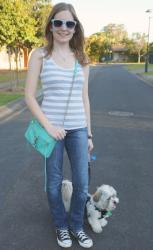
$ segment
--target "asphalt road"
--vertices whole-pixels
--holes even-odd
[[[146,84],[135,76],[131,74],[119,65],[113,66],[101,66],[91,67],[89,83],[89,90],[91,103],[92,125],[94,137],[94,151],[97,156],[97,160],[93,163],[90,190],[91,193],[95,191],[97,186],[105,183],[114,186],[118,192],[120,203],[110,219],[102,234],[94,234],[85,221],[85,227],[88,233],[94,239],[94,250],[153,250],[153,173],[152,169],[153,165],[153,88]],[[55,234],[50,217],[46,196],[44,189],[44,161],[38,154],[27,145],[23,136],[29,120],[32,117],[28,111],[24,111],[23,113],[0,125],[0,191],[0,250],[55,250],[62,249],[56,245]],[[70,173],[68,160],[65,154],[65,159],[64,174],[65,178],[70,178]],[[71,250],[82,249],[74,240]]]

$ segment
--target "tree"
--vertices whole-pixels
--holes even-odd
[[[51,9],[51,5],[48,0],[41,0],[43,1],[34,0],[28,1],[30,0],[0,0],[0,44],[1,46],[5,45],[14,48],[22,48],[26,47],[31,48],[34,46],[44,44],[42,39],[43,35],[44,25],[46,18]]]
[[[22,52],[22,50],[26,48],[30,50],[35,46],[41,45],[44,43],[43,36],[43,31],[44,21],[46,17],[50,11],[51,5],[48,0],[41,1],[35,0],[0,0],[0,46],[6,46],[8,51],[9,59],[13,53],[15,54],[16,68],[18,73],[18,60],[19,56]],[[11,70],[11,63],[10,68]],[[17,77],[18,80],[18,74]]]
[[[133,46],[134,44],[133,48],[131,48],[133,52],[137,54],[137,57],[138,59],[137,60],[139,64],[141,61],[141,57],[144,56],[144,55],[146,51],[147,45],[146,40],[146,36],[143,32],[143,34],[137,33],[133,33],[132,36]]]
[[[105,62],[106,61],[111,60],[112,46],[116,44],[121,44],[123,40],[127,37],[127,33],[124,28],[124,25],[110,24],[109,24],[103,28],[102,31],[94,34],[89,37],[86,42],[86,50],[88,55],[92,62],[93,61],[102,61],[104,57]]]
[[[26,1],[22,0],[5,0],[7,1],[0,0],[0,41],[1,45],[9,45],[16,48],[17,47],[24,47],[26,43],[30,43],[32,44],[37,42],[37,40],[35,36],[36,30],[35,26],[36,22],[34,18],[30,15],[30,11],[29,6]]]
[[[153,42],[149,44],[149,52],[152,53],[153,53]]]
[[[8,51],[9,56],[10,58],[13,53],[15,54],[15,58],[17,74],[17,84],[18,82],[18,57],[21,52],[21,50],[29,44],[30,46],[35,43],[37,43],[37,39],[35,36],[36,29],[35,28],[36,20],[32,17],[31,17],[27,2],[28,1],[20,0],[9,0],[11,1],[5,0],[7,1],[0,0],[0,42],[1,46],[6,46]],[[11,68],[11,63],[10,65],[10,70]]]
[[[49,0],[40,0],[42,1],[37,0],[33,0],[34,4],[33,2],[32,15],[35,18],[36,22],[36,37],[37,37],[39,41],[39,45],[43,45],[44,43],[44,32],[45,28],[46,20],[47,19],[50,12],[52,8],[51,1]]]
[[[103,53],[103,45],[105,38],[105,34],[101,32],[97,33],[96,33],[92,35],[87,39],[86,40],[86,51],[91,61],[94,62],[100,61],[101,57]]]
[[[121,42],[126,38],[127,38],[128,35],[126,30],[125,29],[123,24],[119,24],[119,25],[117,24],[111,23],[106,26],[104,26],[103,31],[105,34],[107,39],[111,45],[123,43]]]
[[[124,25],[108,24],[108,25],[104,27],[102,31],[94,34],[87,39],[87,48],[86,50],[88,55],[92,61],[102,61],[104,57],[104,60],[107,61],[111,60],[112,54],[112,49],[113,45],[117,45],[122,43],[123,40],[127,37],[127,33],[124,28]]]

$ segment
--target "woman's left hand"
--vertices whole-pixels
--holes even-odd
[[[93,145],[92,139],[88,139],[88,149],[90,153],[92,151],[94,146]]]

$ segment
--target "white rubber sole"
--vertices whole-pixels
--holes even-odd
[[[71,230],[71,233],[73,236],[77,241],[81,247],[86,248],[91,248],[93,246],[93,242],[92,241],[90,245],[85,244],[80,242],[73,233]]]
[[[60,239],[57,238],[58,245],[64,248],[68,248],[72,246],[72,242],[69,244],[64,243],[58,240]]]
[[[84,248],[91,248],[93,246],[93,242],[92,241],[91,245],[86,245],[78,241],[79,245]]]

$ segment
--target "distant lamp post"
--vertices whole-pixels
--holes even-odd
[[[145,61],[145,72],[148,72],[148,68],[149,58],[149,42],[150,28],[150,21],[152,17],[150,15],[149,17],[148,27],[147,42],[147,51]],[[149,9],[145,11],[147,12],[145,13],[150,13],[148,14],[152,13],[153,9]]]

